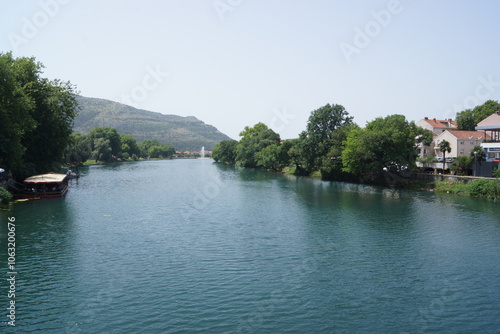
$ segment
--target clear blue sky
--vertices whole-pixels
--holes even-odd
[[[0,52],[13,51],[14,56],[33,56],[45,65],[44,77],[72,81],[83,95],[131,103],[139,108],[169,114],[194,116],[236,139],[245,126],[264,122],[279,132],[283,138],[296,137],[305,127],[310,112],[328,103],[342,104],[360,126],[377,117],[398,113],[416,121],[424,117],[454,118],[457,111],[489,99],[500,100],[500,1],[447,1],[407,0],[393,1],[206,0],[120,1],[70,0],[4,1],[0,2]]]

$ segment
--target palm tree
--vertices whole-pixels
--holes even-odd
[[[439,144],[439,152],[440,150],[443,154],[443,173],[444,175],[445,165],[446,152],[450,153],[451,151],[451,147],[449,142],[445,140],[442,140]]]

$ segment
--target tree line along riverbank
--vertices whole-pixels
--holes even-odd
[[[281,140],[280,135],[262,123],[258,123],[252,127],[246,126],[240,134],[241,140],[223,140],[213,149],[213,157],[214,161],[242,167],[259,168],[271,171],[315,177],[325,180],[354,182],[411,188],[415,189],[439,191],[500,200],[500,179],[481,179],[466,183],[435,180],[433,187],[429,187],[429,182],[408,178],[409,173],[417,171],[416,162],[418,155],[417,146],[420,142],[428,146],[432,141],[432,132],[417,126],[414,121],[408,121],[405,116],[396,114],[377,118],[369,123],[363,128],[357,125],[342,105],[328,104],[311,112],[305,130],[295,139]]]

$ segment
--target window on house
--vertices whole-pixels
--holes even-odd
[[[461,140],[460,145],[464,145],[464,142],[462,141]]]

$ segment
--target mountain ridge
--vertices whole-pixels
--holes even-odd
[[[194,116],[181,116],[140,109],[121,103],[105,99],[87,97],[76,95],[79,106],[78,114],[74,121],[73,131],[77,133],[86,134],[96,127],[115,127],[120,134],[130,134],[140,142],[146,139],[156,139],[161,144],[168,144],[174,146],[176,150],[185,151],[199,151],[203,145],[206,150],[212,150],[214,146],[222,140],[232,139],[213,126],[205,123]]]

